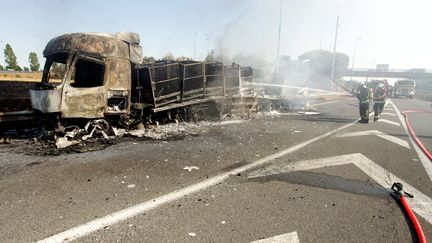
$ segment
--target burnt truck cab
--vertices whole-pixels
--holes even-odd
[[[30,90],[31,103],[34,110],[44,113],[59,114],[61,118],[101,118],[106,116],[128,114],[131,107],[130,97],[131,93],[131,65],[142,63],[142,49],[139,43],[139,35],[131,32],[122,32],[110,35],[99,33],[70,33],[55,38],[49,41],[43,53],[46,60],[41,83]]]

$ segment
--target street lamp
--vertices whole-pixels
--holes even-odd
[[[197,32],[195,32],[194,35],[194,55],[193,53],[194,57],[193,60],[196,60],[196,46]]]
[[[4,51],[3,44],[3,40],[0,40],[0,53],[3,53]],[[0,66],[2,62],[1,59],[1,54],[0,56]],[[4,68],[7,66],[5,65],[3,68]]]
[[[363,39],[362,37],[358,37],[355,41],[354,44],[354,48],[352,60],[351,76],[351,81],[353,78],[354,66],[356,51],[357,43],[358,41]]]

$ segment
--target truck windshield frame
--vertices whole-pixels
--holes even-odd
[[[63,82],[68,72],[68,68],[71,60],[71,55],[68,53],[57,53],[46,57],[47,59],[45,63],[44,68],[42,79],[42,83],[58,83],[58,84]]]

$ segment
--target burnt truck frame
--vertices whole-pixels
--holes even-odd
[[[42,81],[29,91],[33,109],[44,117],[53,116],[58,120],[85,119],[105,119],[111,121],[118,120],[125,124],[130,118],[151,121],[152,116],[163,113],[171,119],[193,106],[205,104],[212,102],[208,107],[216,109],[215,101],[219,104],[225,104],[240,96],[241,78],[242,73],[239,65],[234,64],[226,66],[219,62],[198,62],[194,61],[180,62],[165,62],[149,64],[142,64],[143,59],[142,48],[139,44],[139,35],[131,32],[123,32],[115,34],[93,33],[71,33],[62,35],[49,41],[43,53],[46,58],[43,74]],[[248,71],[248,80],[250,83],[252,74]],[[223,108],[217,107],[218,112]]]

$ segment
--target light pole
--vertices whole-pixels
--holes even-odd
[[[354,49],[352,59],[351,77],[351,82],[353,78],[354,66],[356,51],[357,43],[358,41],[364,39],[361,37],[359,37],[355,40],[354,45]]]
[[[331,68],[331,79],[332,85],[334,81],[335,67],[336,51],[337,38],[338,34],[339,22],[339,16],[337,16],[336,27],[334,42],[333,51],[332,70]]]
[[[192,59],[196,60],[196,44],[197,32],[195,32],[194,37],[194,58]]]
[[[4,53],[3,42],[4,41],[0,40],[0,53]],[[2,55],[0,55],[0,66],[2,62],[1,59]],[[6,67],[6,63],[4,67],[3,65],[4,70]]]
[[[278,59],[280,54],[280,44],[281,30],[282,14],[282,5],[283,7],[282,2],[283,4],[282,0],[280,2],[280,13],[279,24],[278,35],[277,50],[277,54],[276,59]]]

